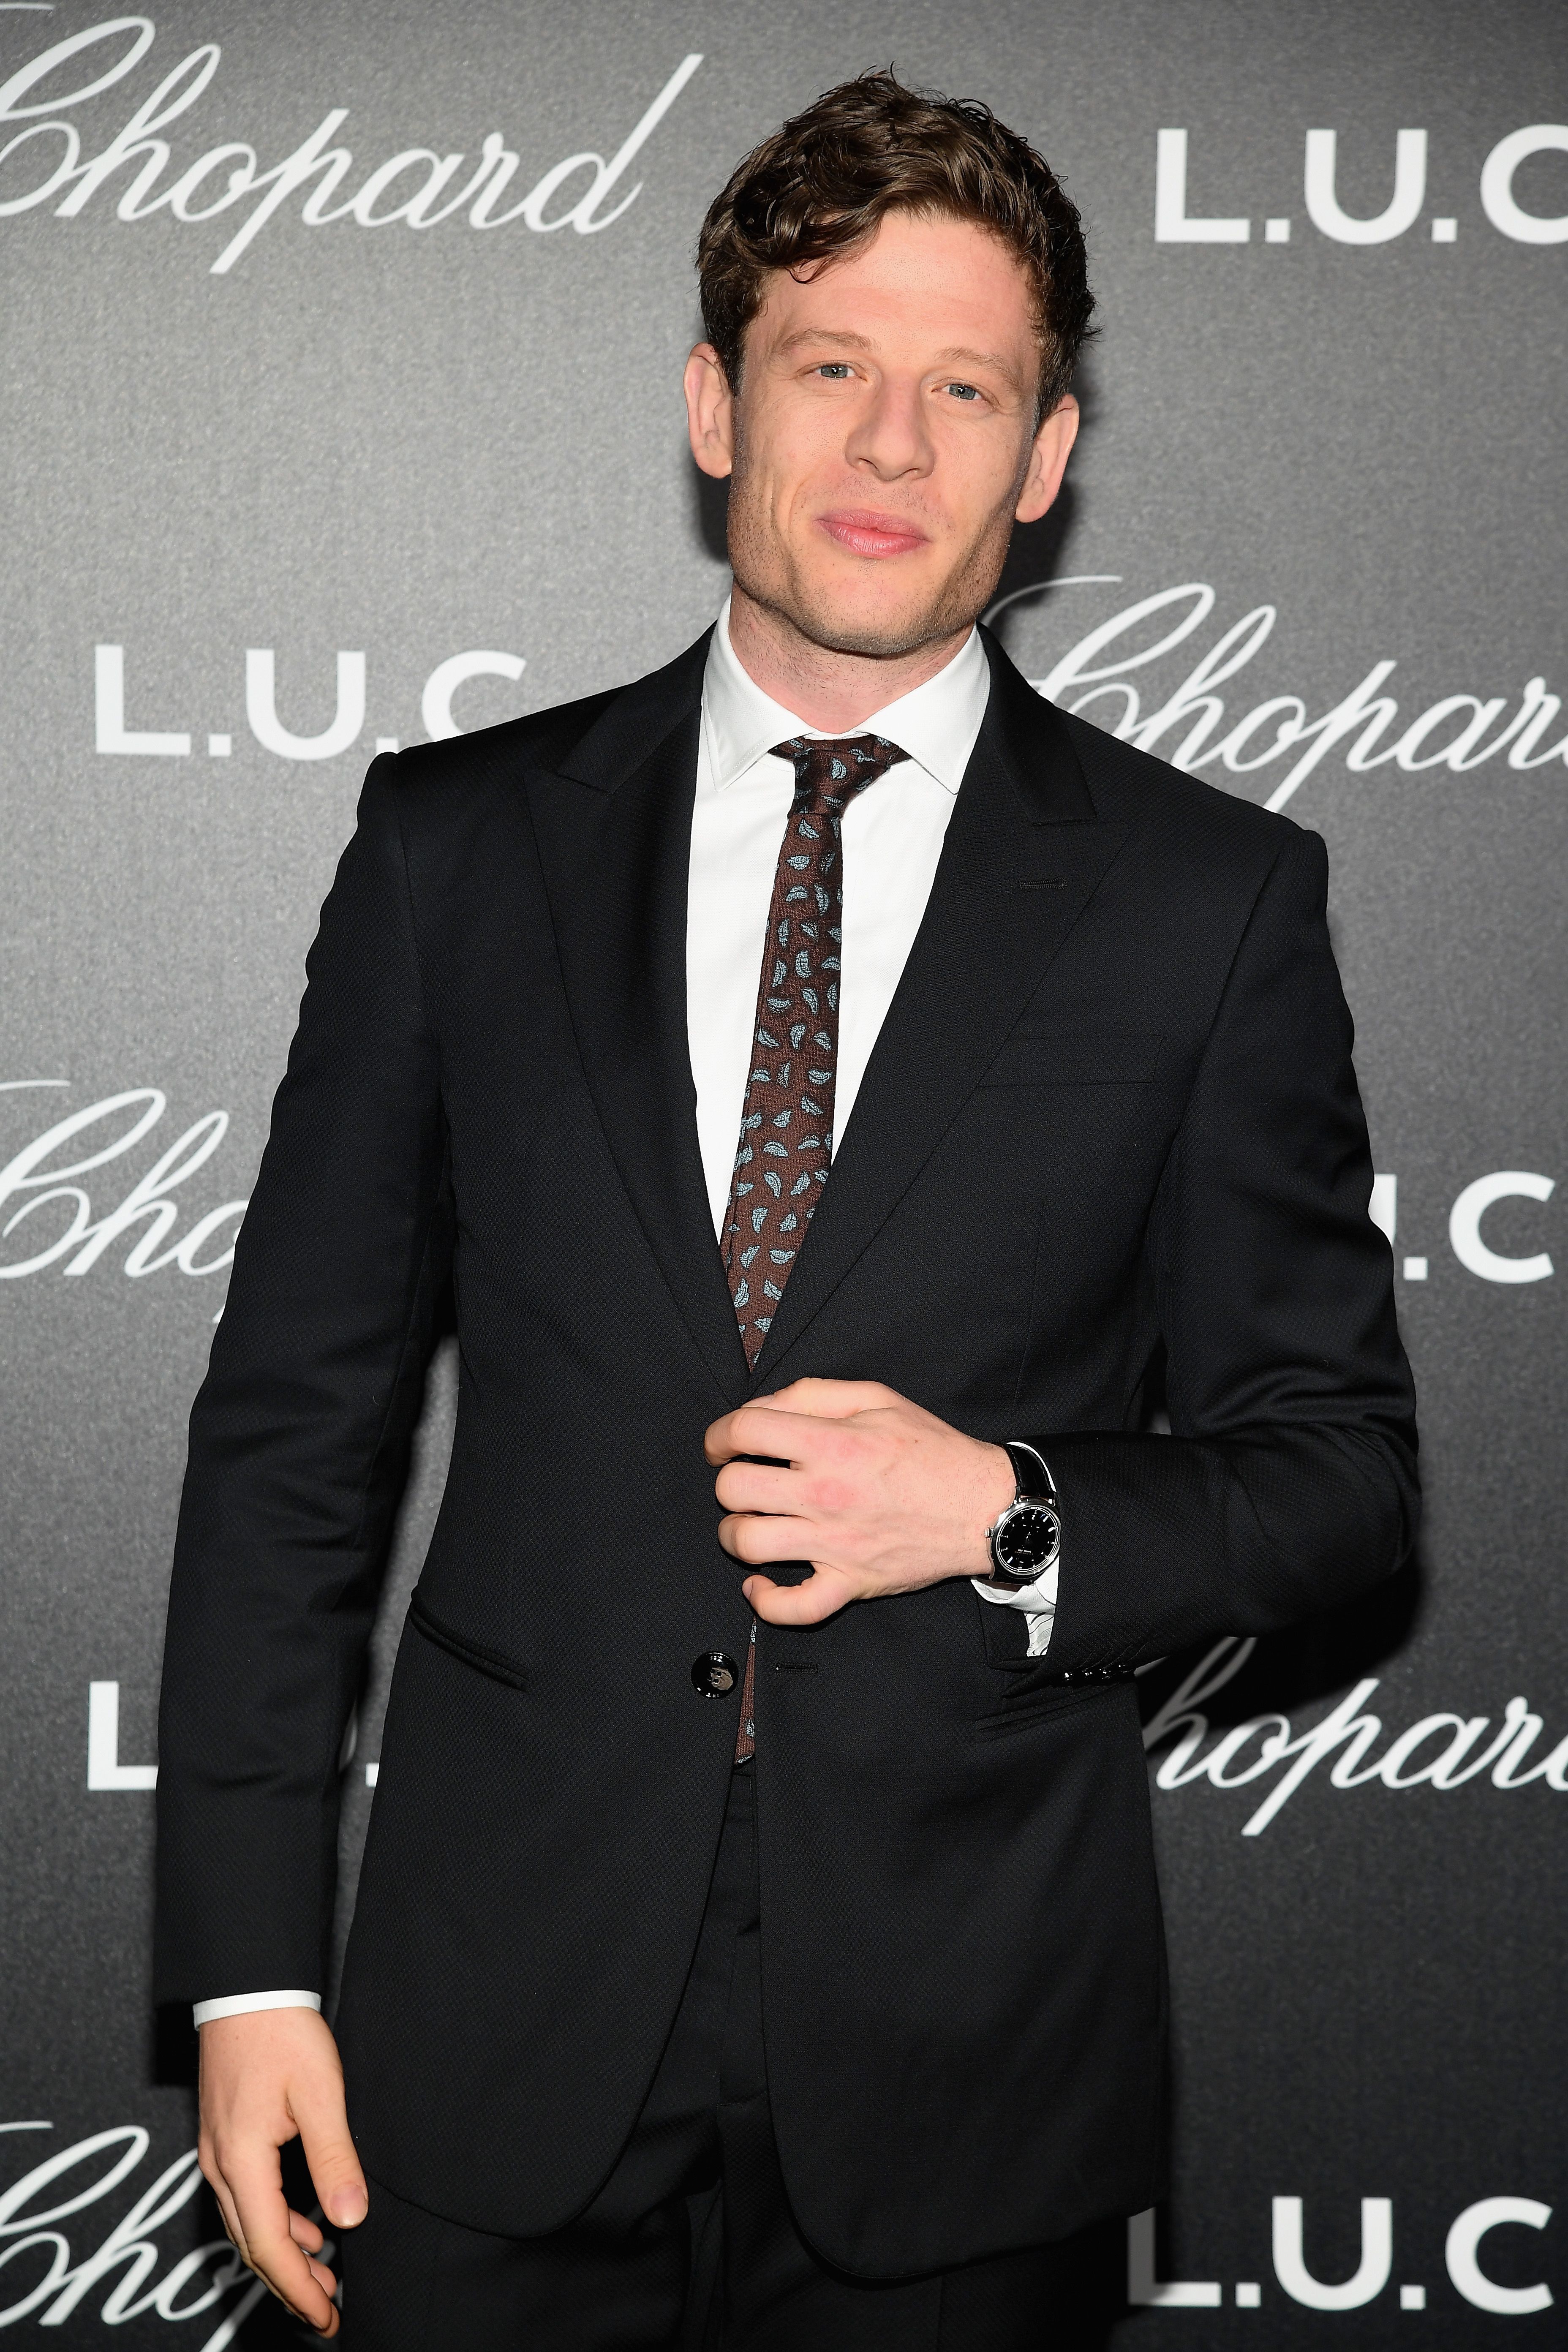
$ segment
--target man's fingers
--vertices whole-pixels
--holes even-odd
[[[368,2189],[348,2126],[341,2075],[325,2084],[313,2084],[307,2097],[296,2085],[290,2101],[310,2178],[327,2220],[340,2228],[353,2227],[363,2221],[368,2210]]]
[[[710,1426],[703,1441],[706,1458],[715,1468],[739,1456],[763,1457],[765,1461],[798,1464],[809,1450],[820,1454],[825,1443],[840,1444],[836,1435],[829,1440],[823,1423],[845,1417],[806,1413],[760,1398],[736,1409]],[[801,1382],[796,1386],[836,1386],[840,1384]]]
[[[728,1516],[720,1522],[718,1532],[721,1546],[735,1559],[749,1566],[809,1558],[813,1538],[819,1538],[821,1530],[808,1522],[794,1517],[742,1514]]]
[[[727,1513],[788,1513],[798,1499],[798,1472],[749,1460],[733,1460],[724,1465],[715,1482],[716,1499]]]
[[[752,1402],[765,1412],[782,1410],[814,1418],[844,1419],[867,1411],[884,1410],[901,1402],[896,1391],[880,1382],[804,1378]]]
[[[336,2333],[339,2319],[330,2294],[318,2279],[310,2257],[291,2234],[289,2211],[282,2191],[275,2149],[267,2157],[219,2161],[233,2200],[242,2234],[241,2251],[249,2265],[295,2315],[328,2336]]]
[[[818,1567],[809,1580],[798,1586],[781,1586],[761,1574],[746,1579],[742,1590],[756,1616],[779,1626],[820,1623],[858,1597],[857,1588],[842,1571]]]
[[[720,1418],[705,1432],[704,1454],[710,1466],[718,1467],[740,1456],[765,1456],[776,1461],[791,1459],[790,1435],[780,1414],[764,1415],[761,1401],[753,1401]],[[795,1416],[803,1423],[805,1416]]]
[[[845,1421],[864,1412],[890,1410],[900,1402],[895,1391],[877,1382],[803,1379],[771,1395],[753,1399],[716,1421],[705,1433],[705,1458],[715,1467],[740,1455],[758,1455],[798,1461],[803,1450],[822,1437],[820,1423]]]
[[[323,2233],[318,2224],[310,2218],[290,2208],[289,2213],[289,2232],[295,2242],[310,2255],[318,2255],[324,2242]]]
[[[210,2170],[205,2163],[202,2168],[217,2203],[226,2233],[243,2259],[248,2263],[250,2259],[242,2224],[231,2192],[215,2161]]]

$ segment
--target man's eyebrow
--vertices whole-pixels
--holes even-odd
[[[1013,362],[1004,354],[977,351],[968,347],[948,347],[935,355],[936,364],[957,365],[965,363],[978,367],[994,369],[1013,379],[1016,373]]]
[[[782,352],[790,352],[805,344],[834,344],[866,352],[875,349],[872,339],[850,331],[811,328],[802,328],[784,337],[775,348]]]

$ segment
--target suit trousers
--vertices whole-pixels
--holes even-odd
[[[342,2242],[344,2345],[353,2352],[426,2352],[444,2343],[472,2352],[1061,2352],[1075,2338],[1069,2315],[1079,2241],[1020,2251],[912,2281],[873,2284],[834,2271],[810,2250],[792,2218],[773,2132],[764,2059],[753,1766],[737,1766],[696,1954],[670,2036],[632,2137],[605,2186],[577,2221],[543,2238],[513,2239],[484,2233],[428,2212],[372,2180],[368,2220]]]

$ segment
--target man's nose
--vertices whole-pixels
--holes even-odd
[[[934,455],[919,384],[884,382],[878,385],[858,415],[845,448],[847,460],[887,480],[930,472]]]

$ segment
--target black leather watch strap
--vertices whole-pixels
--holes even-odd
[[[1055,1504],[1056,1490],[1050,1472],[1043,1458],[1032,1446],[1022,1441],[1006,1441],[1004,1445],[1012,1464],[1017,1485],[1019,1497]]]

